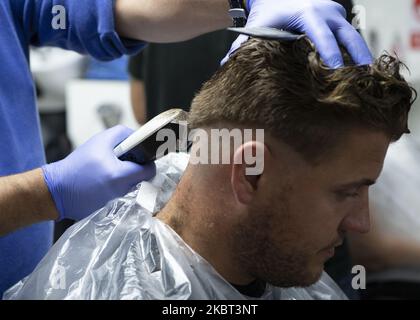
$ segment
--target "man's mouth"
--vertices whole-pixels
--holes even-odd
[[[340,238],[331,245],[321,250],[321,252],[327,256],[329,258],[333,257],[335,253],[335,248],[341,246],[343,243],[343,239]]]

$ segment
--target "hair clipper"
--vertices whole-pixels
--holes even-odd
[[[160,114],[149,121],[118,145],[114,150],[114,154],[121,160],[134,162],[141,165],[158,159],[170,152],[185,152],[190,148],[191,144],[188,140],[188,130],[187,121],[188,113],[181,109],[171,109]],[[166,140],[162,138],[159,134],[162,129],[167,129],[171,130],[172,137],[166,136]]]

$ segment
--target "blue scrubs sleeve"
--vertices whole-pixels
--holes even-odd
[[[76,51],[83,54],[89,54],[99,60],[110,60],[115,59],[127,54],[133,54],[137,53],[144,47],[145,43],[140,41],[136,41],[122,38],[118,35],[115,29],[115,19],[114,12],[115,0],[24,0],[23,17],[22,15],[24,33],[27,35],[29,43],[36,46],[55,46]],[[58,26],[66,28],[59,30]],[[63,12],[65,13],[65,19],[58,19],[64,17]]]

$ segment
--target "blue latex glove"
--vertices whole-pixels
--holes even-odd
[[[247,0],[248,6],[250,13],[246,27],[272,27],[300,33],[305,33],[315,45],[321,56],[325,64],[332,68],[338,68],[343,66],[343,59],[337,42],[344,46],[352,57],[354,62],[359,65],[364,65],[371,64],[373,60],[372,56],[365,42],[361,36],[351,24],[346,21],[346,12],[343,6],[331,0]],[[229,55],[239,48],[242,43],[249,38],[242,34],[233,44],[231,50],[222,62],[223,65],[228,59]]]
[[[127,161],[120,161],[113,153],[114,148],[134,131],[123,126],[116,126],[93,137],[63,160],[58,162],[42,166],[45,180],[60,215],[60,219],[67,218],[75,220],[80,220],[102,207],[110,200],[125,194],[140,181],[152,178],[156,172],[154,162],[143,166]]]

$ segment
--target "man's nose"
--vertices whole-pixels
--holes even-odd
[[[369,205],[368,195],[366,194],[361,204],[355,208],[353,208],[351,212],[344,218],[342,222],[341,229],[346,232],[352,232],[365,233],[369,232],[370,228]]]

